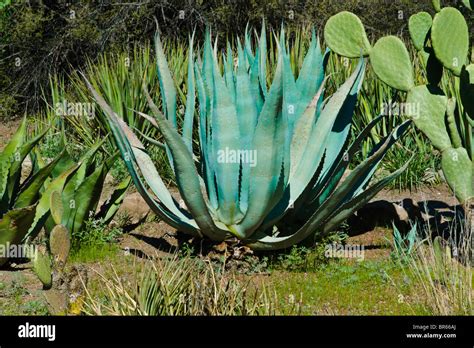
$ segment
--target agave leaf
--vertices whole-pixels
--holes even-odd
[[[175,87],[174,82],[171,75],[163,48],[161,43],[159,31],[156,32],[155,39],[155,45],[157,65],[157,69],[161,94],[162,100],[162,104],[164,109],[164,113],[166,117],[176,129],[177,126],[176,117],[176,91]]]
[[[246,57],[250,66],[252,66],[255,60],[259,61],[257,57],[254,57],[251,45],[250,35],[249,37],[248,29],[249,23],[247,23],[245,30],[245,34],[244,39],[245,47]]]
[[[347,202],[337,209],[333,216],[324,224],[322,226],[320,237],[332,231],[351,215],[368,202],[391,181],[397,177],[408,167],[409,160],[405,165],[389,175],[385,177],[375,184],[362,194]],[[260,232],[253,237],[259,237],[260,239],[249,244],[250,247],[255,250],[274,250],[287,248],[306,239],[311,234],[311,230],[305,225],[292,235],[283,237],[270,237]],[[305,232],[310,230],[310,233]]]
[[[191,38],[190,42],[188,62],[187,93],[186,104],[186,108],[183,126],[183,132],[182,130],[183,139],[188,149],[191,154],[193,153],[192,142],[192,135],[193,125],[195,106],[195,92],[194,69],[193,45],[194,37],[194,30]]]
[[[217,195],[214,182],[214,171],[212,163],[209,159],[211,148],[210,140],[207,133],[208,113],[210,105],[210,99],[206,94],[203,79],[197,66],[195,66],[195,74],[198,93],[200,111],[199,124],[199,138],[201,153],[201,171],[209,197],[210,204],[215,211],[218,206]]]
[[[119,118],[96,90],[92,86],[87,79],[83,76],[86,84],[97,102],[104,111],[107,116],[107,120],[117,145],[135,185],[138,191],[155,213],[172,226],[189,234],[197,236],[201,236],[199,230],[186,222],[187,218],[183,215],[183,219],[175,215],[162,203],[163,199],[171,196],[166,187],[157,195],[160,201],[156,201],[148,192],[136,169],[137,163],[134,155],[134,151],[132,145],[138,148],[143,147],[137,138],[133,134],[126,124]],[[154,179],[162,182],[158,174]],[[151,183],[156,185],[156,182]]]
[[[370,170],[365,177],[361,176],[351,191],[350,198],[354,197],[360,194],[367,186],[371,178],[375,172],[379,163],[381,162],[386,153],[393,144],[399,139],[404,136],[407,130],[410,126],[412,122],[411,120],[408,120],[403,123],[394,129],[391,134],[385,142],[381,142],[375,146],[370,154],[371,158],[374,155],[379,154],[379,158],[373,165],[369,166]],[[385,151],[378,152],[380,149],[384,148],[385,146]],[[351,176],[349,174],[348,178]]]
[[[65,205],[62,224],[73,234],[81,230],[85,220],[89,217],[90,212],[94,212],[101,193],[106,173],[104,165],[103,164],[97,167],[93,173],[84,179],[77,189],[74,195],[74,205]]]
[[[46,166],[46,163],[43,158],[38,148],[34,148],[30,154],[31,160],[32,158],[33,172],[35,173]]]
[[[288,142],[292,141],[291,140],[291,136],[293,133],[294,123],[297,118],[298,107],[301,97],[301,89],[297,88],[295,80],[292,69],[290,65],[290,58],[285,49],[281,50],[283,62],[283,114],[288,120],[289,125],[289,129],[287,133]],[[312,98],[306,103],[305,107],[308,105]]]
[[[377,182],[364,191],[339,207],[329,219],[324,223],[322,231],[323,234],[326,234],[332,231],[356,211],[367,203],[381,190],[389,183],[400,175],[408,166],[411,161],[413,157],[403,165],[403,166],[392,173],[386,176],[382,179]]]
[[[266,74],[266,62],[267,54],[266,35],[265,22],[263,17],[262,22],[262,26],[260,38],[259,43],[259,62],[258,66],[259,76],[260,83],[263,94],[265,97],[267,95]]]
[[[287,54],[286,49],[281,50],[283,65],[283,104],[282,108],[283,120],[286,125],[284,145],[284,185],[287,186],[289,178],[291,166],[291,148],[292,136],[294,132],[294,123],[297,116],[298,108],[301,98],[300,90],[297,89],[292,69],[290,63],[289,55]]]
[[[133,130],[141,136],[148,142],[162,149],[166,149],[165,144],[161,142],[156,140],[142,132],[138,129],[137,128],[133,128]],[[150,117],[149,118],[149,119],[154,121],[154,119]]]
[[[305,57],[296,82],[296,89],[301,92],[300,99],[298,105],[299,109],[295,113],[296,120],[300,117],[307,106],[310,102],[314,95],[323,83],[324,77],[324,73],[323,58],[319,41],[316,37],[314,29],[312,31],[312,38],[308,52]]]
[[[316,107],[317,105],[323,90],[323,86],[321,86],[307,107],[304,113],[295,126],[290,147],[290,155],[291,167],[289,175],[290,175],[290,181],[293,181],[296,174],[300,168],[300,165],[308,160],[304,156],[310,142],[315,134],[314,129],[320,130],[319,144],[324,144],[324,139],[328,136],[324,133],[328,133],[328,128],[332,126],[331,121],[334,122],[335,117],[333,117],[338,115],[334,113],[332,119],[328,117],[324,119],[326,123],[320,122],[319,127],[313,127],[316,119]],[[318,160],[319,158],[314,159]]]
[[[250,151],[251,149],[253,136],[258,118],[258,111],[256,101],[252,92],[250,77],[245,68],[244,61],[245,59],[244,52],[239,44],[238,53],[238,61],[239,61],[236,78],[236,90],[239,97],[236,101],[237,115],[244,115],[244,117],[238,117],[239,126],[241,134],[240,142],[241,144],[240,148],[245,151]],[[241,163],[242,169],[239,199],[240,210],[244,213],[247,209],[248,205],[248,192],[250,173],[251,168],[249,163]]]
[[[339,182],[343,174],[349,165],[355,155],[360,149],[362,143],[369,135],[375,125],[381,121],[384,116],[382,115],[375,118],[362,130],[346,152],[345,153],[341,153],[337,161],[333,164],[332,168],[328,170],[325,176],[313,188],[310,196],[308,202],[314,202],[309,204],[308,208],[312,211],[313,210],[326,200]]]
[[[208,100],[208,103],[206,103],[206,108],[209,112],[211,105],[210,103],[212,99],[213,93],[213,77],[214,61],[212,53],[211,43],[210,30],[207,28],[205,37],[203,54],[202,77],[203,83]]]
[[[294,211],[302,211],[301,206],[307,202],[307,196],[309,196],[311,192],[310,188],[312,187],[321,174],[321,170],[325,160],[325,156],[323,156],[318,168],[310,182],[306,188],[296,201],[290,201],[290,190],[286,189],[282,198],[278,203],[267,216],[260,227],[258,231],[263,232],[272,227],[279,221],[280,221],[287,212],[291,209]]]
[[[53,169],[60,159],[64,154],[64,150],[51,162],[41,169],[36,173],[28,180],[24,182],[20,189],[20,192],[18,196],[15,201],[14,208],[22,208],[33,204],[38,198],[40,194],[40,190],[51,173]]]
[[[150,107],[154,113],[158,124],[167,143],[170,148],[171,154],[176,167],[176,178],[180,192],[187,206],[199,227],[202,233],[206,235],[213,240],[220,241],[225,238],[226,232],[216,227],[210,215],[202,193],[199,179],[199,175],[196,170],[192,156],[186,150],[185,145],[177,132],[171,127],[169,123],[161,114],[156,106],[151,99],[144,85],[144,92],[147,98]]]
[[[15,154],[12,158],[7,188],[8,196],[11,201],[17,196],[20,185],[21,176],[22,164],[26,157],[32,150],[37,143],[42,139],[48,130],[48,129],[39,134],[35,137],[27,142],[21,145],[17,150]],[[11,204],[14,202],[10,202],[10,206]]]
[[[215,170],[217,183],[218,199],[219,203],[217,213],[220,221],[227,225],[232,225],[243,216],[237,204],[239,192],[238,186],[239,182],[239,159],[235,157],[235,161],[228,161],[224,156],[230,151],[236,152],[241,150],[239,122],[237,116],[236,108],[232,101],[229,90],[225,85],[224,81],[219,72],[217,64],[214,64],[213,77],[212,129],[213,139],[213,156],[218,156],[212,158],[215,164]]]
[[[257,110],[259,115],[260,115],[266,96],[265,96],[261,87],[259,73],[259,61],[260,53],[261,52],[257,51],[255,59],[250,67],[250,79],[252,88],[252,92],[256,100]]]
[[[323,161],[327,150],[320,146],[324,142],[323,137],[325,133],[328,139],[332,133],[327,134],[330,126],[332,130],[340,131],[340,125],[350,123],[349,115],[351,117],[353,111],[353,107],[352,103],[348,103],[353,93],[357,93],[358,87],[361,81],[362,67],[361,63],[359,67],[340,89],[336,94],[342,101],[339,105],[339,112],[336,102],[334,108],[328,110],[335,112],[332,116],[337,116],[335,120],[331,120],[329,116],[318,118],[316,117],[318,101],[323,90],[324,82],[314,97],[304,114],[299,120],[294,130],[293,141],[291,145],[293,165],[290,175],[290,184],[285,195],[286,199],[282,200],[269,215],[261,229],[268,228],[270,221],[274,222],[279,220],[286,212],[290,207],[296,208],[302,205],[307,196],[311,196],[311,189],[315,183],[321,176],[321,172],[327,161]],[[344,170],[340,170],[338,174],[333,177],[335,183],[338,182]],[[341,147],[339,153],[335,155],[340,159],[343,155]],[[303,169],[298,167],[293,163],[303,163]],[[314,157],[314,161],[307,161],[307,157]],[[347,135],[343,133],[344,140],[346,141]],[[317,118],[316,126],[312,126]],[[329,161],[335,161],[332,157]]]
[[[354,193],[369,180],[373,173],[372,170],[380,161],[388,149],[404,133],[412,121],[406,121],[395,129],[389,137],[387,137],[374,153],[353,170],[349,176],[345,180],[312,215],[301,228],[291,235],[282,237],[275,237],[267,236],[261,231],[254,236],[254,240],[250,243],[250,247],[256,250],[273,250],[285,248],[303,241],[316,231],[322,232],[324,223],[334,212],[351,198],[356,197]],[[378,185],[376,184],[372,190],[367,192],[368,197],[372,191],[383,188],[382,184],[387,182],[382,180]],[[395,178],[396,175],[390,178]]]
[[[198,228],[194,220],[190,217],[188,212],[184,208],[179,206],[166,187],[159,174],[148,155],[141,149],[133,147],[132,149],[135,159],[146,182],[155,195],[159,198],[166,207],[170,211],[179,218],[195,228]]]
[[[103,203],[100,209],[96,216],[97,219],[101,219],[107,225],[113,218],[117,212],[125,197],[125,195],[131,183],[131,177],[127,177],[119,183],[107,201]]]
[[[227,88],[233,103],[235,106],[236,100],[235,77],[234,70],[234,65],[233,58],[232,49],[229,42],[227,42],[227,55],[223,55],[224,67],[224,74],[225,84]]]
[[[3,205],[8,205],[9,197],[4,196],[7,191],[7,187],[9,180],[10,169],[15,158],[15,155],[19,150],[23,143],[25,135],[26,129],[26,116],[20,125],[18,129],[12,137],[9,142],[5,147],[2,153],[0,153],[0,162],[1,166],[0,175],[0,211]]]
[[[404,134],[410,125],[412,121],[406,121],[396,128],[393,132],[374,147],[373,152],[369,157],[356,167],[338,187],[328,198],[318,210],[321,216],[328,216],[335,211],[336,208],[350,199],[356,196],[365,188],[372,176],[377,166],[383,158],[388,149]]]
[[[282,75],[282,60],[280,55],[274,79],[264,105],[260,114],[254,136],[252,149],[257,155],[257,165],[251,168],[251,179],[249,185],[249,200],[247,212],[241,222],[237,225],[233,227],[235,233],[242,238],[250,236],[259,226],[262,222],[267,214],[274,206],[279,201],[276,199],[284,193],[280,192],[280,186],[283,186],[283,180],[280,180],[283,166],[283,150],[279,144],[284,143],[284,130],[281,126],[282,120],[282,115],[281,110],[283,98]]]
[[[10,164],[8,162],[10,161],[0,161],[0,182],[4,176],[5,179],[6,177],[5,184],[8,180],[8,172],[9,168],[8,168]],[[2,196],[4,197],[0,197],[0,216],[9,209],[9,200],[7,195]]]
[[[204,172],[205,176],[205,182],[208,189],[209,199],[211,204],[214,209],[218,209],[218,204],[217,193],[215,185],[215,172],[214,161],[215,157],[213,145],[213,136],[211,129],[213,114],[212,108],[213,90],[213,60],[210,43],[211,39],[209,29],[207,29],[204,45],[203,58],[202,74],[196,73],[200,92],[200,103],[206,102],[201,105],[200,126],[201,140],[205,140],[201,144],[205,162]]]
[[[74,165],[77,163],[72,159],[72,158],[70,154],[66,151],[65,152],[63,156],[62,155],[59,161],[53,169],[52,173],[51,174],[52,178],[55,178],[59,176]]]
[[[327,139],[326,147],[327,151],[327,159],[322,171],[322,176],[325,176],[327,172],[332,166],[335,160],[342,150],[345,143],[346,143],[349,133],[352,121],[352,117],[357,100],[357,96],[361,87],[364,76],[365,66],[365,60],[360,59],[359,63],[353,74],[356,78],[349,92],[345,96],[341,98],[343,101],[342,106],[339,110],[339,114]],[[321,118],[325,117],[325,107],[321,113]]]
[[[155,45],[158,76],[163,108],[165,117],[169,120],[175,129],[177,129],[176,108],[176,91],[175,87],[162,45],[160,38],[159,31],[156,33],[155,38]],[[169,149],[167,147],[166,150],[171,168],[174,173],[174,168]]]
[[[323,175],[328,162],[332,162],[340,152],[346,140],[348,131],[355,102],[353,93],[357,93],[358,87],[360,83],[364,65],[362,59],[357,68],[351,76],[336,92],[329,100],[322,110],[321,115],[316,122],[312,129],[309,137],[302,137],[303,129],[311,127],[311,123],[304,125],[308,122],[308,118],[316,112],[317,104],[317,99],[313,99],[310,105],[301,118],[296,126],[292,144],[291,153],[292,168],[290,172],[290,198],[294,203],[314,175],[325,151],[327,159],[323,167]],[[298,148],[295,144],[301,143],[303,141],[302,147],[300,146],[302,154],[298,155]],[[308,161],[303,159],[314,158],[314,160]],[[333,148],[338,147],[336,152]]]
[[[106,138],[98,141],[82,156],[80,161],[81,163],[77,171],[69,178],[61,192],[63,206],[66,207],[63,217],[59,223],[54,223],[50,218],[46,224],[46,230],[51,230],[56,225],[62,222],[70,229],[72,224],[67,222],[72,219],[71,216],[79,203],[76,195],[77,191],[86,178],[86,176],[91,174],[97,169],[93,159],[95,155],[102,145]]]
[[[50,196],[53,191],[62,191],[67,179],[77,170],[80,165],[80,162],[71,167],[53,180],[51,182],[41,196],[36,211],[35,217],[33,223],[30,228],[25,238],[31,236],[35,236],[36,234],[42,226],[40,222],[47,218],[50,215],[46,215],[50,210]]]
[[[89,171],[91,167],[91,162],[93,158],[102,145],[106,141],[107,137],[104,138],[96,142],[81,158],[82,163],[72,178],[71,183],[74,187],[75,190],[81,185]]]

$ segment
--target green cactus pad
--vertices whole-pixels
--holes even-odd
[[[432,4],[436,12],[440,12],[441,8],[440,0],[432,0]]]
[[[462,67],[465,63],[467,58],[469,47],[469,34],[467,24],[461,12],[454,8],[450,7],[446,7],[436,14],[434,18],[431,33],[432,43],[436,56],[446,68],[452,71],[459,76]]]
[[[43,284],[44,288],[47,289],[51,288],[52,283],[51,261],[48,253],[38,250],[35,254],[33,261],[33,269],[35,273]]]
[[[470,117],[470,118],[474,120],[474,63],[462,68],[460,82],[460,94],[464,109]]]
[[[56,190],[51,193],[50,198],[50,208],[51,214],[53,219],[56,224],[60,224],[62,219],[64,209],[63,208],[61,193]]]
[[[443,151],[441,164],[443,172],[447,182],[455,194],[457,199],[462,203],[466,202],[469,198],[473,196],[473,176],[472,163],[465,148],[459,147],[461,148],[450,148]]]
[[[414,45],[417,50],[422,50],[423,48],[426,37],[430,30],[432,25],[432,18],[430,14],[426,12],[419,12],[419,13],[412,15],[409,20],[409,33]]]
[[[394,36],[387,36],[378,40],[370,52],[370,57],[373,69],[377,76],[387,84],[395,88],[403,91],[407,91],[414,87],[414,81],[412,65],[408,52],[403,42],[398,38]]]
[[[57,261],[64,265],[67,259],[70,249],[70,238],[69,233],[66,227],[62,225],[56,225],[51,232],[50,237],[50,248],[51,252]]]
[[[447,103],[446,122],[448,131],[451,139],[452,147],[454,148],[458,148],[462,146],[462,142],[456,122],[456,118],[455,113],[457,105],[456,98],[449,98]]]
[[[355,58],[368,55],[371,49],[363,24],[357,16],[351,12],[343,11],[329,18],[325,26],[324,33],[325,41],[329,48],[338,54],[346,57]]]
[[[451,147],[451,142],[445,126],[445,116],[447,105],[447,98],[439,88],[425,85],[421,85],[413,88],[408,94],[406,102],[417,110],[418,114],[406,115],[412,118],[415,124],[431,141],[437,149],[442,150]]]

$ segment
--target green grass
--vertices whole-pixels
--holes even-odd
[[[295,245],[284,252],[279,252],[271,253],[265,256],[261,256],[259,262],[255,263],[256,270],[260,270],[263,263],[270,271],[279,270],[295,272],[309,272],[314,271],[326,264],[330,261],[325,255],[325,249],[326,245],[334,243],[340,244],[344,244],[348,236],[343,232],[339,231],[330,235],[322,240],[319,241],[312,247],[300,245]]]
[[[260,290],[265,289],[273,302],[276,310],[275,314],[328,315],[431,315],[435,314],[427,301],[418,278],[409,271],[409,265],[396,262],[391,258],[373,260],[367,259],[359,262],[351,260],[331,260],[309,268],[304,272],[300,262],[303,255],[308,255],[301,247],[292,250],[279,260],[280,264],[270,264],[264,270],[269,271],[269,275],[253,274],[239,274],[237,280],[253,288],[253,284]],[[106,292],[103,281],[99,274],[105,275],[107,280],[118,279],[125,284],[132,284],[137,274],[141,274],[145,261],[131,255],[123,257],[116,243],[99,247],[83,247],[72,254],[69,263],[87,263],[101,261],[93,266],[89,274],[89,286],[90,296],[105,305],[110,305],[110,299]],[[18,273],[12,282],[0,282],[0,314],[48,315],[47,306],[38,298],[31,298],[30,291],[26,289],[26,280],[23,274]],[[176,260],[183,260],[182,255]],[[293,266],[285,268],[284,264]],[[254,296],[251,291],[248,296]]]
[[[423,305],[414,297],[405,295],[412,290],[413,280],[406,277],[402,269],[389,260],[367,260],[360,262],[336,261],[320,267],[317,271],[307,273],[295,272],[275,271],[268,281],[274,288],[283,308],[294,307],[293,301],[301,301],[301,315],[331,315],[335,314],[344,315],[426,315],[430,314],[425,310]]]
[[[118,238],[122,235],[122,230],[118,227],[109,227],[100,220],[89,219],[85,224],[85,228],[82,230],[72,235],[72,245],[70,259],[69,257],[70,262],[86,262],[105,261],[115,257],[120,250],[117,244]]]
[[[78,249],[72,251],[68,261],[70,263],[84,263],[109,261],[117,257],[120,252],[124,253],[117,244],[113,244],[107,245],[86,245]]]

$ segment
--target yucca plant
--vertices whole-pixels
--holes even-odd
[[[100,55],[96,61],[88,60],[84,69],[87,76],[92,85],[103,94],[106,100],[120,115],[129,126],[143,134],[154,136],[156,135],[155,129],[133,111],[149,112],[148,103],[141,91],[142,77],[145,76],[152,91],[158,91],[158,84],[154,78],[154,60],[150,53],[151,49],[149,44],[142,45],[136,45],[130,49],[119,53],[109,53]],[[80,74],[76,70],[68,76],[67,81],[56,75],[50,79],[50,98],[46,98],[48,106],[46,110],[46,123],[54,122],[59,123],[71,131],[69,140],[82,147],[91,147],[98,135],[105,135],[109,133],[107,122],[102,122],[103,114],[98,110],[94,110],[94,114],[87,117],[80,115],[70,115],[64,118],[57,118],[57,105],[66,102],[73,102],[87,103],[92,102],[90,94]],[[180,43],[168,40],[164,45],[169,48],[170,68],[176,78],[176,85],[179,104],[184,105],[186,98],[186,87],[185,80],[187,60],[186,47]]]
[[[263,29],[254,51],[248,37],[243,46],[238,41],[236,56],[228,43],[226,52],[221,55],[211,47],[211,34],[207,31],[201,58],[194,59],[193,38],[190,39],[186,109],[181,133],[176,121],[176,90],[158,33],[155,43],[162,102],[162,112],[157,108],[144,85],[144,91],[154,116],[139,113],[161,132],[182,200],[176,201],[165,186],[142,144],[132,131],[88,82],[89,89],[106,115],[117,145],[139,192],[158,215],[172,226],[193,236],[209,238],[217,242],[234,236],[252,248],[268,250],[285,248],[314,236],[318,237],[330,232],[404,170],[405,166],[369,187],[369,181],[389,147],[400,138],[409,126],[409,121],[402,124],[375,146],[369,156],[361,163],[341,182],[342,177],[359,146],[382,117],[375,118],[358,136],[355,142],[349,146],[348,141],[354,107],[363,78],[365,65],[362,58],[352,75],[327,101],[323,103],[325,58],[313,30],[312,40],[296,80],[291,68],[283,29],[280,35],[277,64],[270,87],[267,86],[266,49],[266,35]],[[198,93],[199,117],[197,123],[199,130],[198,140],[194,142],[192,137],[195,109],[195,89]],[[223,75],[219,67],[219,58],[224,63]]]
[[[180,258],[177,254],[167,258],[156,258],[151,261],[143,262],[136,265],[135,277],[128,281],[124,282],[123,277],[119,276],[113,266],[103,273],[94,270],[98,275],[99,280],[104,292],[99,294],[93,291],[91,287],[85,287],[85,298],[83,311],[87,315],[176,316],[219,315],[229,316],[234,315],[269,315],[278,313],[286,315],[297,314],[295,310],[284,310],[277,305],[276,296],[266,288],[238,278],[236,274],[226,271],[224,265],[218,269],[211,263],[192,258]]]

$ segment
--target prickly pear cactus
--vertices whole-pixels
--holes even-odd
[[[372,48],[366,41],[365,31],[358,18],[353,14],[346,12],[339,13],[329,19],[325,28],[326,44],[335,52],[346,57],[354,57],[357,49],[369,54],[374,72],[383,82],[396,89],[407,92],[407,103],[415,106],[416,112],[405,115],[412,119],[417,127],[425,134],[442,154],[442,168],[447,182],[460,202],[465,204],[474,196],[473,167],[472,161],[474,149],[472,138],[472,129],[474,116],[474,65],[468,63],[469,43],[469,31],[466,21],[460,11],[452,7],[441,8],[440,1],[432,0],[436,13],[433,19],[428,12],[421,12],[413,15],[409,20],[409,31],[414,46],[419,52],[425,64],[427,80],[420,85],[414,79],[413,67],[407,48],[401,40],[393,36],[382,37]],[[455,85],[459,82],[459,93],[462,105],[457,105],[455,99],[450,99],[440,86],[444,68],[450,72]],[[471,1],[464,1],[465,7],[470,7]],[[472,118],[467,120],[468,114]]]
[[[51,254],[53,255],[55,261],[60,268],[64,267],[66,261],[69,254],[71,244],[70,239],[69,232],[65,226],[61,225],[56,225],[53,229],[50,234],[50,239],[49,241]]]
[[[426,12],[419,12],[419,13],[412,15],[409,20],[409,31],[411,39],[415,47],[419,51],[423,49],[427,36],[431,28],[433,20],[430,14]]]
[[[46,250],[41,248],[35,252],[33,260],[33,269],[35,273],[43,284],[43,288],[47,289],[51,288],[52,284],[52,274],[51,261],[50,256]]]
[[[51,193],[50,198],[50,207],[51,215],[55,223],[58,225],[61,223],[62,218],[64,210],[63,208],[62,199],[60,191],[56,190]]]
[[[414,83],[413,70],[409,54],[403,42],[398,38],[394,36],[388,36],[379,39],[370,52],[370,58],[374,71],[380,79],[389,85],[399,90],[408,91],[414,87]]]
[[[343,11],[330,18],[327,22],[324,33],[324,37],[327,44],[332,50],[341,55],[352,58],[356,58],[361,56],[367,56],[371,50],[371,46],[366,34],[365,29],[360,19],[352,13],[345,11]]]
[[[451,7],[446,7],[436,14],[433,20],[431,32],[431,39],[433,48],[436,56],[446,69],[448,69],[458,76],[466,62],[469,49],[469,33],[467,24],[463,16],[459,10]]]
[[[426,81],[415,81],[411,59],[404,43],[396,37],[391,36],[383,37],[372,47],[366,41],[365,31],[356,15],[345,12],[335,15],[328,20],[325,30],[326,43],[335,53],[354,58],[357,48],[369,56],[375,73],[380,79],[393,88],[407,92],[407,102],[416,112],[405,115],[412,119],[419,130],[425,134],[442,155],[441,165],[446,181],[464,208],[467,231],[474,230],[474,143],[473,139],[474,113],[474,65],[469,60],[469,32],[467,23],[460,11],[452,7],[441,7],[440,0],[431,0],[436,13],[433,19],[426,11],[412,15],[409,20],[409,32],[414,46],[417,50],[426,71]],[[452,96],[453,90],[445,91],[441,90],[444,75],[454,88],[454,95],[459,95],[459,99]],[[465,6],[472,10],[474,0],[462,0]],[[470,244],[474,247],[474,233],[467,232],[466,237],[471,239]],[[474,248],[469,256],[474,265]]]

